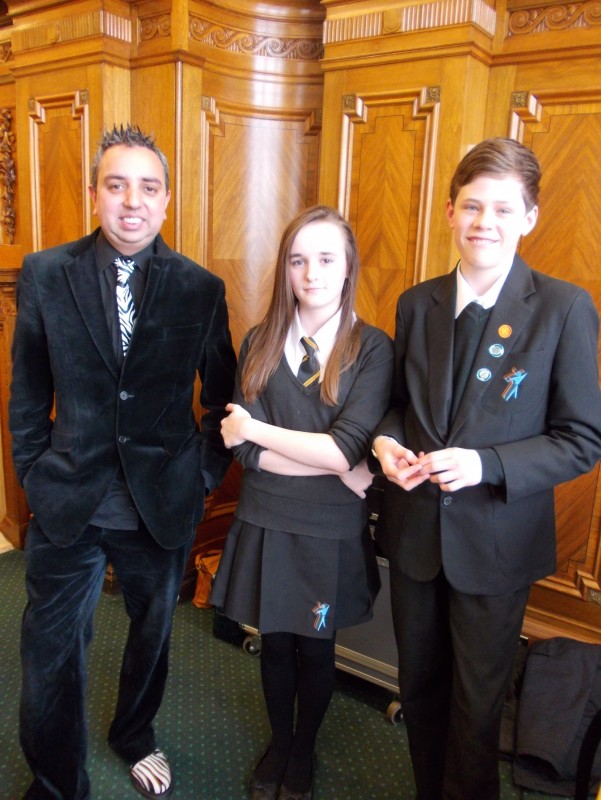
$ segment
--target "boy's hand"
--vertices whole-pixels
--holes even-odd
[[[464,487],[478,485],[482,479],[482,462],[476,450],[452,447],[426,454],[422,454],[418,460],[419,465],[431,482],[439,485],[441,490],[451,492]]]

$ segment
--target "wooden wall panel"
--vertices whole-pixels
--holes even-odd
[[[219,124],[210,124],[205,111],[209,131],[209,150],[206,177],[208,185],[206,264],[226,281],[231,318],[231,328],[235,346],[239,347],[245,333],[264,316],[272,291],[274,267],[281,233],[292,217],[302,209],[317,202],[317,166],[319,150],[319,127],[310,119],[262,119],[245,114],[222,113]]]
[[[166,219],[160,233],[168,244],[177,249],[181,248],[182,226],[187,222],[187,209],[183,209],[180,198],[182,183],[182,162],[187,165],[187,153],[183,154],[178,144],[178,139],[181,135],[181,98],[177,88],[181,69],[180,65],[168,63],[141,67],[130,73],[129,78],[131,86],[131,110],[125,121],[137,125],[145,132],[153,134],[159,146],[166,156],[169,165],[171,196]],[[197,254],[187,251],[186,255],[196,259]],[[156,113],[159,106],[161,113]]]
[[[87,93],[77,92],[30,99],[30,138],[33,248],[37,250],[77,239],[89,231],[90,203],[88,191],[89,179],[89,147]]]
[[[347,95],[343,98],[344,118],[342,130],[339,207],[355,228],[362,262],[357,305],[358,314],[369,323],[378,325],[393,336],[396,299],[402,291],[423,278],[426,272],[427,240],[425,233],[430,227],[432,191],[432,174],[438,127],[439,87],[428,89],[359,96]]]
[[[598,221],[601,217],[601,195],[596,178],[601,169],[601,81],[598,86],[557,90],[532,88],[529,92],[514,92],[510,118],[510,134],[532,148],[538,157],[542,170],[540,213],[537,226],[522,242],[520,252],[527,262],[546,273],[578,284],[590,292],[601,313],[601,274],[595,257]],[[578,637],[597,639],[601,633],[601,560],[599,556],[601,513],[601,473],[598,465],[591,472],[556,488],[557,550],[558,567],[555,574],[539,583],[531,598],[527,623],[534,632],[546,633],[548,622],[544,621],[561,600],[561,608],[572,607],[570,628],[576,629]]]

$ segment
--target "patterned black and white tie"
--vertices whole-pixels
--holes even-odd
[[[125,356],[127,352],[132,334],[136,316],[136,311],[128,281],[137,264],[134,261],[128,258],[121,257],[114,260],[117,272],[116,285],[116,296],[123,354]]]
[[[315,381],[319,380],[320,374],[320,365],[316,354],[318,348],[316,343],[311,337],[303,336],[300,341],[304,348],[306,353],[302,360],[298,370],[297,377],[305,387],[312,385]]]

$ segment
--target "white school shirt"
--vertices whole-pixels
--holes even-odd
[[[320,382],[321,382],[327,360],[333,348],[339,328],[341,316],[340,308],[311,338],[316,342],[318,349],[316,353],[321,369]],[[307,353],[301,342],[302,337],[307,335],[301,324],[297,307],[294,318],[287,335],[284,351],[285,356],[292,371],[296,375],[302,360]]]
[[[496,302],[511,268],[511,264],[500,276],[485,294],[478,296],[472,288],[462,276],[459,263],[457,273],[457,292],[456,299],[455,318],[457,318],[463,309],[471,302],[476,302],[485,309],[491,308]]]

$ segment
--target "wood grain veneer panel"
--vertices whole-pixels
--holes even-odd
[[[427,233],[430,222],[434,155],[438,122],[439,93],[435,86],[432,90],[416,90],[383,95],[347,96],[343,99],[345,120],[342,130],[339,207],[351,223],[357,235],[362,266],[357,299],[357,312],[368,322],[382,328],[393,336],[396,302],[402,291],[425,277],[427,250]]]
[[[601,87],[597,89],[530,92],[514,94],[511,115],[511,134],[519,138],[536,153],[542,168],[540,211],[537,226],[522,242],[519,252],[531,266],[553,276],[578,284],[591,293],[597,307],[601,313],[601,275],[596,257],[598,221],[601,217],[601,197],[597,177],[601,169]],[[586,633],[584,638],[601,641],[601,535],[601,472],[598,464],[590,473],[556,487],[557,572],[540,583],[532,595],[529,613],[540,619],[562,613],[562,604],[567,605],[570,622],[580,637],[579,624]]]
[[[211,125],[208,141],[206,179],[208,183],[207,200],[207,266],[225,280],[231,317],[230,322],[234,344],[238,349],[245,333],[263,317],[272,292],[274,266],[282,230],[300,210],[317,202],[317,169],[319,153],[319,131],[312,129],[306,134],[307,121],[302,119],[266,119],[230,113],[221,115],[219,125]]]
[[[88,112],[87,104],[78,92],[30,100],[30,145],[31,185],[33,216],[33,248],[37,250],[77,239],[89,231],[88,221],[90,204],[87,188],[89,180]]]

